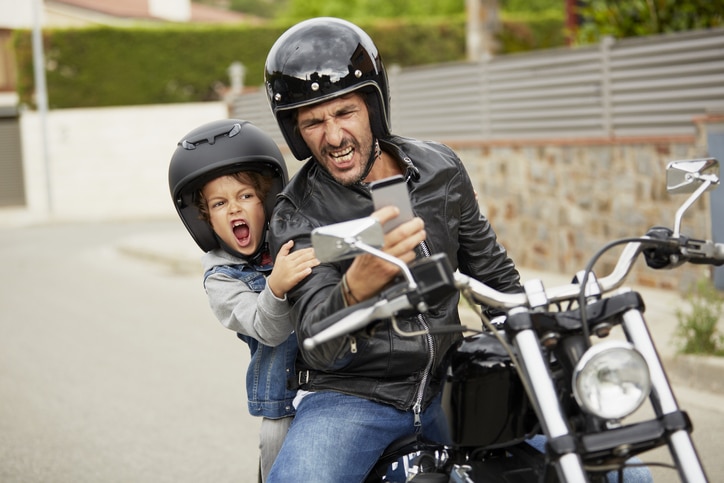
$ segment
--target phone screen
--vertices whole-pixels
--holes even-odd
[[[412,210],[409,194],[404,177],[400,175],[397,175],[369,183],[375,210],[391,205],[399,207],[400,214],[395,218],[387,222],[382,226],[385,233],[391,230],[414,217]]]

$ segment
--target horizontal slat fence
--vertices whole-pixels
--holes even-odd
[[[489,62],[445,64],[401,69],[388,65],[391,89],[393,131],[398,134],[441,141],[486,141],[603,138],[620,138],[644,136],[686,136],[695,134],[694,118],[717,106],[724,107],[724,29],[709,30],[618,40],[606,39],[596,46],[546,50],[494,57]],[[249,119],[284,142],[269,109],[262,89],[243,94],[232,101],[230,110],[231,116]]]

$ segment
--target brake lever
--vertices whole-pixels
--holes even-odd
[[[715,243],[709,240],[703,240],[687,239],[681,250],[682,255],[692,264],[705,264],[719,266],[724,265],[724,244]]]

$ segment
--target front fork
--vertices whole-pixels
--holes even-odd
[[[558,456],[553,463],[561,482],[580,482],[589,481],[583,466],[583,461],[576,451],[576,443],[564,412],[560,405],[551,373],[528,313],[524,308],[517,313],[510,312],[508,322],[512,324],[513,342],[517,351],[519,364],[528,387],[528,395],[534,405],[538,418],[553,454]],[[623,313],[623,327],[628,339],[643,356],[649,368],[652,385],[650,400],[658,418],[662,419],[669,415],[680,415],[681,411],[676,400],[644,319],[640,310],[632,309]],[[682,481],[688,483],[704,483],[708,481],[689,433],[688,429],[677,429],[667,432],[667,442]]]
[[[560,481],[565,482],[585,482],[589,481],[584,470],[582,460],[576,452],[575,441],[557,397],[556,390],[547,362],[544,357],[536,333],[531,327],[516,332],[513,338],[523,376],[528,385],[528,395],[534,407],[543,430],[548,439],[547,444],[555,447],[558,457],[553,463]]]
[[[623,313],[623,327],[628,339],[642,355],[648,364],[652,385],[650,399],[655,412],[659,419],[667,415],[680,413],[679,407],[665,372],[642,314],[639,310],[633,309]],[[670,452],[683,482],[706,482],[707,478],[688,430],[683,428],[667,433],[667,440]]]

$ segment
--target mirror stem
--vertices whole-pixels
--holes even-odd
[[[702,176],[703,182],[701,186],[687,199],[687,201],[680,206],[676,213],[673,234],[673,238],[679,238],[680,232],[681,222],[684,214],[689,207],[707,190],[714,180],[718,181],[717,177],[712,178],[707,176],[707,177]]]

